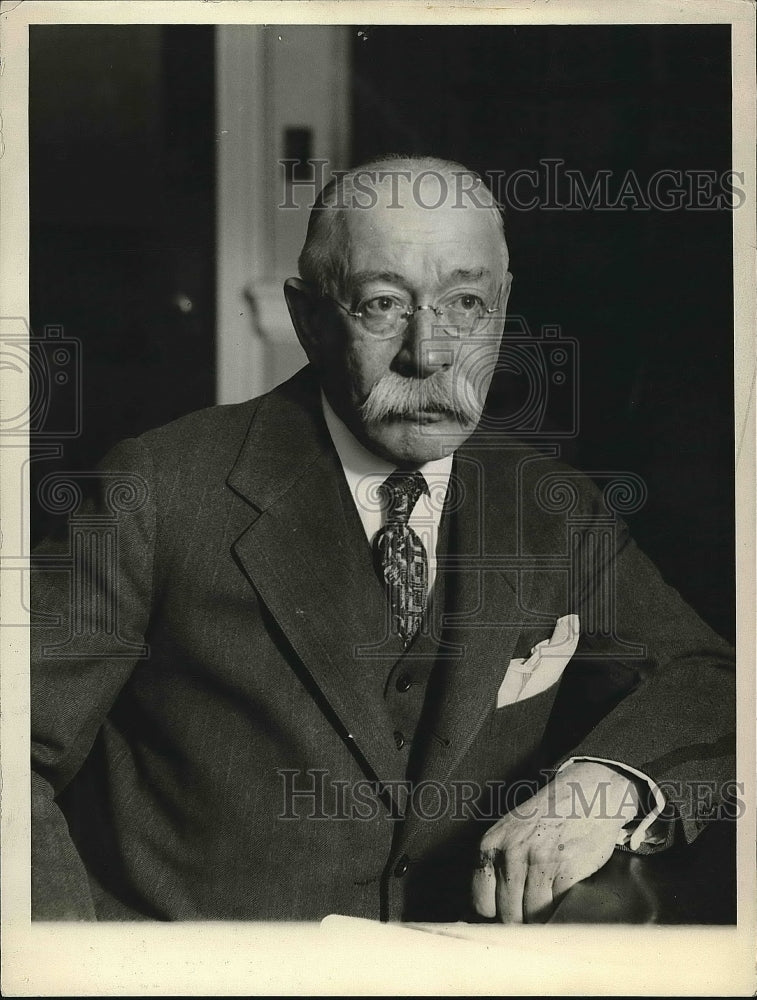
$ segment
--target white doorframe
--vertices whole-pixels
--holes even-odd
[[[310,129],[313,159],[328,161],[324,174],[347,166],[349,134],[349,26],[299,25],[229,25],[216,28],[217,124],[217,403],[237,402],[266,391],[300,367],[305,360],[291,326],[281,290],[285,277],[296,273],[296,261],[306,229],[308,212],[316,188],[301,183],[287,189],[280,160],[284,157],[284,132],[287,127]]]

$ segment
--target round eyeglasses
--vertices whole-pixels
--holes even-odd
[[[378,294],[362,299],[355,309],[350,309],[334,297],[324,293],[322,297],[331,301],[351,317],[357,319],[368,334],[378,339],[390,339],[403,333],[409,321],[419,311],[430,311],[441,321],[438,325],[450,336],[465,337],[480,335],[486,327],[492,315],[498,312],[502,285],[499,287],[494,306],[488,306],[477,293],[465,291],[451,291],[434,304],[413,306],[409,297],[395,292]]]

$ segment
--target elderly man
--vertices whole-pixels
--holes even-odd
[[[481,415],[501,346],[511,278],[501,216],[486,186],[460,166],[443,161],[396,157],[360,167],[327,186],[313,211],[297,278],[286,282],[287,304],[310,365],[272,392],[243,404],[201,411],[119,446],[108,456],[76,518],[112,527],[114,484],[128,484],[132,500],[118,511],[113,558],[104,565],[81,553],[69,576],[54,569],[72,540],[43,545],[32,599],[38,616],[33,679],[33,909],[40,919],[318,919],[331,911],[384,919],[544,921],[567,888],[601,868],[616,847],[646,853],[697,835],[705,822],[681,788],[707,780],[719,789],[731,777],[732,665],[730,650],[658,576],[591,482],[498,430]],[[611,693],[587,734],[570,747],[550,743],[558,687],[572,655],[588,657]],[[95,620],[103,608],[113,609],[107,629]]]

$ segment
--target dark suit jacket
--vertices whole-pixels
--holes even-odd
[[[330,912],[387,918],[463,919],[476,842],[494,817],[459,805],[410,811],[402,822],[391,794],[407,774],[407,754],[399,752],[380,704],[382,682],[402,652],[386,628],[386,601],[370,565],[369,548],[340,491],[341,468],[321,417],[315,380],[307,369],[271,393],[243,404],[207,409],[118,446],[103,464],[91,498],[76,513],[69,538],[42,546],[34,583],[33,746],[33,912],[36,918],[317,919]],[[446,561],[442,656],[437,658],[413,755],[413,773],[436,788],[511,789],[515,780],[572,751],[626,762],[660,781],[730,778],[733,712],[731,651],[661,579],[618,522],[611,530],[601,495],[591,482],[517,442],[494,443],[478,432],[456,455],[453,475],[458,487]],[[565,685],[498,710],[495,697],[510,660],[551,634],[556,618],[576,611],[582,620],[586,672],[574,671],[572,701]],[[121,496],[114,550],[101,540],[97,566],[82,546],[88,524],[96,542],[113,507],[115,474],[128,474],[132,496]],[[311,789],[322,781],[323,801],[305,795],[286,805],[285,788]],[[703,823],[684,808],[679,830],[690,840]],[[568,507],[548,476],[569,479]],[[366,790],[375,779],[384,784],[371,804]],[[614,629],[600,624],[607,608],[614,609]],[[585,713],[600,688],[605,702]],[[76,610],[88,602],[99,622]]]

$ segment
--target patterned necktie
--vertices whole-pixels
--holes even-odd
[[[389,476],[380,488],[386,504],[387,521],[375,536],[373,542],[374,564],[379,575],[386,585],[393,625],[407,649],[418,631],[426,608],[428,589],[428,569],[427,556],[423,543],[407,522],[421,493],[429,494],[427,483],[421,473],[396,471]]]

